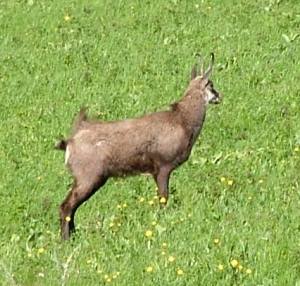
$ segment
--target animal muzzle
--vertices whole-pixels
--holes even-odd
[[[222,96],[223,98],[222,94],[218,93],[216,93],[215,96],[211,101],[211,103],[216,104],[218,104],[222,102]]]

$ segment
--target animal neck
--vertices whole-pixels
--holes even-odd
[[[203,96],[203,91],[198,88],[194,86],[190,86],[186,92],[184,96],[180,101],[173,105],[173,110],[177,112],[182,120],[184,127],[187,131],[192,132],[193,137],[197,137],[203,125],[205,119],[206,109],[206,102]]]

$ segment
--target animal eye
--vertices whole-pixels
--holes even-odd
[[[205,87],[209,87],[208,86],[212,88],[213,88],[213,85],[211,81],[207,81],[206,85],[205,86]]]

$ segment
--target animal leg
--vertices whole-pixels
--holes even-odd
[[[83,182],[76,182],[71,190],[63,202],[60,206],[60,214],[61,234],[62,240],[66,240],[70,238],[70,234],[75,231],[75,225],[74,221],[75,213],[79,206],[91,197],[99,188],[105,184],[106,178],[99,177],[96,182],[90,183],[85,181]]]
[[[160,201],[161,205],[166,205],[168,200],[169,192],[169,179],[172,169],[169,167],[161,167],[158,172],[154,177],[156,183],[158,188],[158,194]]]

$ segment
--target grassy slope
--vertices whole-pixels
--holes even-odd
[[[215,1],[19,1],[0,1],[0,207],[1,211],[0,240],[0,285],[92,285],[108,283],[118,285],[259,285],[293,285],[300,282],[300,242],[299,181],[300,153],[296,150],[300,143],[300,82],[299,69],[300,55],[299,44],[300,6],[298,1],[239,1],[235,0]],[[68,132],[73,117],[82,105],[89,106],[90,113],[105,119],[123,118],[161,109],[179,98],[186,87],[188,75],[196,51],[208,55],[210,51],[215,51],[217,64],[214,74],[215,85],[224,93],[223,105],[210,108],[203,131],[188,162],[173,174],[171,182],[172,195],[167,210],[159,210],[157,204],[149,205],[155,194],[155,187],[151,178],[143,176],[121,180],[112,180],[85,205],[77,213],[78,234],[72,243],[62,244],[59,239],[58,206],[64,197],[71,179],[63,165],[63,154],[52,150],[55,138]],[[240,270],[233,269],[229,264],[235,258],[244,268]],[[143,234],[148,229],[154,232],[150,242]],[[147,266],[153,266],[153,273],[144,272]],[[175,274],[179,267],[184,271],[182,276]],[[168,262],[169,255],[176,258],[174,262]],[[223,265],[224,271],[218,270],[218,265]],[[146,202],[138,202],[142,196]]]

